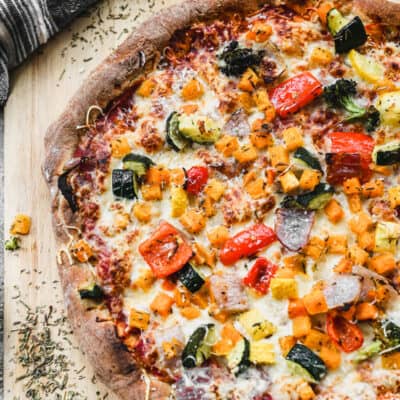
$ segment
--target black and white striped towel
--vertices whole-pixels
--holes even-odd
[[[74,17],[98,0],[0,0],[0,106],[4,105],[8,95],[9,87],[9,76],[8,71],[16,66],[38,47],[43,44],[53,35],[68,24]]]

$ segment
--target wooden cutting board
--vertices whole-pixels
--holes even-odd
[[[53,39],[12,74],[12,85],[11,94],[5,109],[4,153],[5,157],[5,240],[9,237],[8,231],[14,216],[18,213],[28,214],[33,219],[30,235],[22,237],[20,251],[5,253],[4,376],[4,398],[13,400],[30,398],[70,400],[89,399],[116,399],[110,392],[93,377],[93,371],[80,352],[68,325],[64,319],[62,295],[58,281],[55,246],[51,224],[48,191],[41,174],[41,166],[44,154],[43,137],[48,126],[62,111],[70,98],[90,71],[141,22],[155,12],[177,0],[110,0],[101,2],[98,7],[86,15],[79,18],[70,28]],[[49,329],[51,336],[46,336]]]

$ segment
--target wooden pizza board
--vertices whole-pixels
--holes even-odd
[[[4,112],[5,126],[4,133],[5,201],[4,215],[5,239],[10,236],[8,231],[14,216],[18,213],[25,213],[33,219],[30,235],[22,237],[20,251],[5,253],[4,370],[4,399],[29,399],[29,390],[38,390],[36,399],[115,399],[114,395],[94,378],[92,369],[80,352],[67,323],[63,319],[63,301],[57,274],[55,244],[51,224],[48,190],[41,174],[41,166],[44,154],[43,138],[48,125],[56,119],[88,73],[141,22],[154,12],[171,4],[176,0],[110,0],[102,2],[88,14],[79,18],[70,28],[53,39],[12,74],[12,90]],[[41,368],[32,369],[32,358],[36,355],[44,358]],[[50,339],[43,338],[48,327],[51,333]]]

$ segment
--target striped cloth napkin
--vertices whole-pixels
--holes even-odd
[[[32,52],[65,26],[76,16],[98,0],[0,0],[0,106],[3,106],[7,98],[9,89],[9,70],[15,67],[19,64]]]

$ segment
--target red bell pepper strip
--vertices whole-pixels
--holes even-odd
[[[333,132],[327,135],[327,137],[330,141],[330,153],[353,154],[360,154],[361,180],[364,181],[369,180],[372,174],[369,166],[372,161],[372,154],[375,143],[373,138],[365,134],[356,132]]]
[[[247,275],[243,280],[243,284],[254,289],[258,292],[262,294],[266,294],[269,288],[271,279],[277,271],[278,267],[265,258],[260,256],[256,261],[252,267],[249,271]]]
[[[317,78],[309,72],[304,72],[293,77],[283,82],[269,92],[270,99],[274,106],[277,114],[282,117],[285,117],[289,114],[296,112],[303,107],[319,96],[323,93],[323,87]]]
[[[182,234],[182,233],[169,223],[162,221],[157,229],[150,238],[146,240],[139,245],[139,252],[147,263],[151,268],[155,276],[159,278],[164,278],[176,272],[182,268],[192,256],[193,252],[191,247]]]
[[[186,191],[191,194],[196,195],[200,193],[204,188],[207,182],[208,178],[208,171],[207,167],[201,166],[195,166],[190,168],[187,172],[186,183]]]
[[[359,327],[341,316],[334,313],[329,313],[327,316],[326,328],[328,334],[334,343],[343,351],[347,353],[353,352],[361,347],[363,343],[364,339],[363,334]]]
[[[373,138],[365,134],[356,132],[333,132],[327,135],[331,142],[331,153],[356,153],[360,154],[364,159],[370,163],[372,159],[372,154],[374,147],[375,143]]]
[[[273,242],[276,241],[276,236],[274,231],[269,227],[263,224],[256,224],[238,233],[234,236],[226,241],[224,245],[221,249],[219,255],[221,262],[225,265],[231,265],[243,257],[246,257],[254,254],[258,251],[266,247]]]

